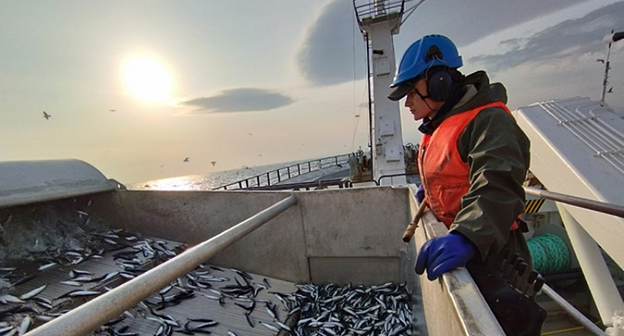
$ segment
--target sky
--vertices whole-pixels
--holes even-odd
[[[100,170],[105,176],[126,183],[197,174],[344,154],[367,148],[368,140],[365,46],[356,21],[351,0],[295,1],[289,0],[246,1],[242,0],[56,1],[0,1],[0,161],[68,159],[84,160]],[[600,100],[605,65],[596,60],[606,58],[607,46],[601,39],[612,30],[624,32],[624,1],[602,0],[535,0],[513,1],[485,0],[425,0],[405,21],[394,41],[397,62],[411,43],[427,34],[438,33],[454,40],[464,60],[463,74],[486,69],[492,82],[499,81],[507,87],[511,109],[545,100],[578,96]],[[614,110],[624,111],[624,41],[612,44],[609,86],[614,90],[604,99]],[[404,143],[419,141],[418,125],[400,102]],[[407,9],[419,2],[408,1]],[[43,111],[52,116],[44,119]]]

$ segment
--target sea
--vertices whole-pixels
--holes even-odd
[[[221,186],[241,180],[263,174],[281,168],[301,163],[301,161],[291,161],[260,166],[248,167],[206,174],[192,175],[153,180],[138,183],[128,184],[125,186],[131,190],[212,190]]]

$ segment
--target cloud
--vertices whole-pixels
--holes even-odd
[[[222,91],[219,95],[208,97],[204,97],[196,98],[184,101],[178,104],[187,106],[198,107],[191,113],[196,114],[230,113],[237,112],[248,112],[267,111],[283,107],[292,104],[295,100],[290,97],[279,93],[257,88],[236,88]]]
[[[401,28],[401,34],[395,36],[395,45],[398,57],[411,42],[424,35],[434,33],[449,35],[458,46],[466,45],[492,33],[588,0],[533,0],[513,1],[485,0],[473,1],[468,5],[456,0],[438,0],[434,1],[425,1],[408,19]],[[329,86],[365,78],[366,73],[365,56],[365,45],[354,15],[353,2],[344,0],[332,0],[324,7],[316,20],[309,28],[296,55],[296,63],[300,72],[310,84],[318,86]],[[475,18],[484,17],[488,18],[476,22]]]
[[[506,44],[515,45],[510,51],[496,55],[482,55],[470,58],[467,62],[479,62],[487,65],[488,71],[493,74],[502,70],[529,62],[557,61],[556,58],[600,52],[605,50],[605,45],[601,40],[612,28],[621,25],[621,19],[624,15],[624,2],[617,2],[594,11],[581,18],[565,21],[523,40],[506,40]]]
[[[344,0],[335,0],[326,5],[313,25],[309,28],[300,48],[296,54],[296,64],[301,73],[311,84],[319,86],[328,86],[365,78],[366,73],[365,62],[365,49],[362,35],[356,22],[352,2]]]
[[[528,0],[516,1],[482,0],[469,2],[453,0],[438,0],[434,1],[426,1],[420,6],[416,10],[401,28],[402,33],[397,40],[414,41],[424,35],[436,33],[449,36],[459,47],[467,45],[493,33],[560,10],[575,5],[589,1],[587,0]]]

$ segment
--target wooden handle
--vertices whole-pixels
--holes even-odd
[[[426,202],[423,201],[419,206],[418,210],[412,222],[409,223],[403,235],[402,241],[403,240],[405,242],[409,242],[414,234],[414,233],[423,214],[426,206]]]

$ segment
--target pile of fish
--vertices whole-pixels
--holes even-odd
[[[392,336],[413,334],[412,326],[411,297],[405,283],[399,284],[387,283],[382,285],[366,287],[361,285],[340,286],[333,284],[318,286],[312,284],[298,285],[299,289],[292,295],[288,296],[286,305],[291,312],[300,311],[300,317],[291,334],[299,336],[312,335],[324,336],[351,335],[355,336],[378,335]],[[292,300],[293,296],[297,300]]]
[[[42,252],[30,252],[38,257],[32,262],[26,262],[23,267],[0,267],[0,282],[7,284],[0,294],[0,335],[21,335],[33,327],[51,320],[67,312],[84,301],[110,290],[110,286],[114,286],[133,278],[155,265],[176,255],[183,245],[171,246],[171,243],[145,238],[119,230],[109,230],[104,232],[89,234],[88,246],[67,250],[56,247],[47,249]],[[118,269],[101,274],[81,269],[81,265],[86,261],[103,259],[111,253]],[[63,280],[53,284],[48,281],[52,274],[57,274],[60,269],[68,271]],[[15,295],[21,286],[29,286],[33,283],[37,283],[36,288],[20,295]],[[68,288],[59,295],[59,288]],[[34,268],[32,264],[40,266]]]
[[[355,336],[378,335],[390,336],[413,335],[410,294],[405,284],[387,284],[367,287],[359,285],[340,286],[333,284],[318,286],[312,284],[288,285],[283,281],[273,280],[251,275],[241,270],[202,264],[195,269],[144,300],[135,307],[103,325],[91,334],[95,336],[125,336],[154,335],[159,336],[208,334],[225,336],[264,335],[325,336],[348,335]],[[89,208],[90,202],[77,209],[76,204],[17,212],[7,216],[0,227],[0,335],[22,335],[129,280],[157,265],[176,256],[187,247],[183,244],[145,237],[119,229],[106,229],[107,224],[82,210]]]

